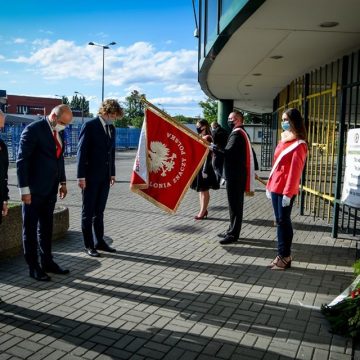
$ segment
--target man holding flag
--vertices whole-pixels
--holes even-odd
[[[224,168],[228,201],[229,207],[230,223],[227,231],[218,235],[223,238],[219,241],[222,245],[234,243],[238,240],[240,234],[242,223],[244,199],[244,192],[253,196],[255,175],[254,168],[254,159],[253,152],[250,141],[247,134],[243,128],[243,123],[244,119],[243,114],[236,110],[229,114],[228,123],[231,130],[225,150],[224,155]]]

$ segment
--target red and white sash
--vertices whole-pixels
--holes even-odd
[[[305,144],[307,143],[303,140],[298,140],[296,141],[281,152],[277,158],[273,166],[269,175],[269,179],[268,179],[269,181],[273,173],[277,167],[283,157],[292,151],[298,146],[303,143]]]
[[[255,186],[254,187],[255,181],[255,175],[254,162],[252,148],[251,143],[245,130],[239,127],[238,127],[234,129],[233,128],[233,132],[238,131],[241,133],[244,138],[245,139],[247,148],[246,161],[247,176],[246,183],[245,192],[249,193],[253,195]]]

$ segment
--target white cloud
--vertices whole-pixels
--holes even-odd
[[[125,91],[129,93],[135,89],[150,96],[156,97],[154,101],[165,106],[196,106],[203,97],[197,81],[197,51],[185,49],[171,51],[167,50],[158,50],[149,42],[136,42],[127,47],[110,46],[110,49],[105,49],[105,80],[107,91],[106,97],[110,94],[117,94],[119,99],[118,89],[121,89],[123,97]],[[30,71],[36,73],[45,80],[79,80],[89,83],[101,81],[102,71],[103,49],[97,46],[79,45],[72,41],[58,40],[52,43],[46,39],[37,39],[32,42],[33,52],[26,56],[21,56],[7,60],[17,63],[26,65],[25,71]]]
[[[38,32],[43,33],[50,35],[54,34],[53,33],[52,31],[43,29],[38,30],[40,31]]]
[[[140,83],[152,83],[163,81],[167,85],[178,82],[177,79],[188,80],[196,78],[196,70],[197,52],[193,50],[157,51],[150,43],[142,42],[137,42],[128,47],[112,48],[105,51],[105,66],[107,78],[107,84],[118,85]],[[53,78],[64,79],[70,77],[93,80],[101,78],[102,70],[102,49],[95,46],[79,46],[71,41],[59,40],[49,45],[47,40],[43,40],[43,47],[28,56],[23,56],[10,60],[18,63],[22,63],[36,67],[45,78]],[[34,40],[33,45],[41,45],[41,40]]]
[[[202,95],[192,97],[188,96],[174,97],[158,97],[149,99],[150,102],[161,104],[165,106],[168,106],[182,104],[196,104],[200,101],[204,99]]]
[[[50,44],[50,40],[48,39],[36,39],[34,40],[33,40],[31,44],[36,48],[40,48],[49,46]]]
[[[167,92],[176,93],[198,93],[200,89],[199,85],[197,84],[186,84],[182,83],[184,84],[171,84],[165,87],[165,89]]]
[[[14,41],[15,44],[21,44],[26,42],[26,39],[22,38],[15,38]]]

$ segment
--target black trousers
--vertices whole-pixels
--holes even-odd
[[[104,212],[106,205],[110,187],[110,181],[108,178],[106,181],[100,182],[95,182],[87,181],[86,186],[82,193],[83,198],[82,211],[82,218],[81,223],[85,248],[93,248],[104,241],[103,237],[104,235]]]
[[[22,204],[23,230],[23,246],[25,259],[30,268],[39,264],[38,255],[38,250],[39,250],[41,262],[42,265],[50,264],[52,261],[52,243],[53,221],[53,214],[56,202],[57,193],[51,195],[42,197],[43,196],[31,195],[31,204]]]
[[[231,181],[227,180],[226,185],[229,209],[230,221],[229,227],[227,231],[228,235],[234,236],[235,239],[238,239],[241,231],[243,215],[244,195],[244,186],[239,185],[239,181]]]

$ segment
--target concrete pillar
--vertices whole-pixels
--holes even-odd
[[[232,100],[218,100],[218,113],[217,120],[218,122],[223,128],[228,129],[227,121],[228,117],[229,114],[233,111],[233,107],[234,101]]]

